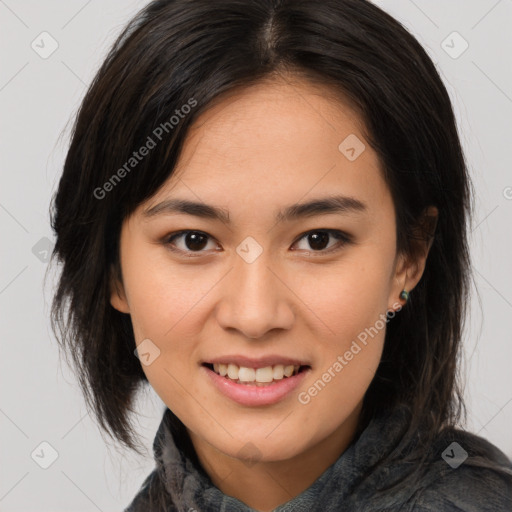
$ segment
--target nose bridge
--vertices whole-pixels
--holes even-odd
[[[236,267],[236,279],[235,290],[239,289],[237,293],[247,303],[251,303],[256,307],[260,308],[266,304],[268,305],[275,299],[275,295],[273,296],[272,291],[278,292],[275,285],[276,278],[274,274],[270,271],[268,258],[261,256],[251,264],[244,261],[238,263]]]
[[[272,267],[269,254],[263,252],[253,260],[237,256],[231,276],[230,284],[222,297],[222,303],[219,309],[218,322],[225,328],[235,328],[243,333],[246,337],[255,338],[263,336],[267,331],[277,328],[289,328],[293,321],[293,313],[289,303],[289,298],[285,287],[269,267]]]

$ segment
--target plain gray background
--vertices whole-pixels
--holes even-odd
[[[107,443],[87,411],[72,371],[59,358],[57,346],[49,327],[49,306],[55,277],[51,274],[43,294],[43,278],[47,266],[45,257],[53,241],[47,212],[50,199],[57,186],[68,142],[70,121],[105,54],[124,24],[147,2],[131,0],[88,0],[72,1],[0,0],[0,45],[1,173],[0,204],[1,241],[0,302],[2,349],[0,411],[0,508],[1,512],[28,511],[74,512],[122,510],[131,500],[153,467],[152,443],[164,406],[152,389],[140,396],[140,431],[146,441],[147,457],[142,460]],[[463,365],[469,418],[466,428],[492,441],[512,458],[512,392],[510,319],[512,315],[512,242],[510,222],[512,215],[511,135],[512,131],[511,0],[383,0],[375,2],[403,23],[418,38],[436,64],[449,91],[456,110],[462,140],[477,193],[476,218],[471,235],[475,281],[470,320],[467,324]],[[53,44],[59,47],[48,57]]]

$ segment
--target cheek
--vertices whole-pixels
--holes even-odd
[[[317,430],[317,436],[327,435],[340,426],[362,400],[377,370],[381,359],[387,323],[384,310],[380,307],[382,303],[377,294],[359,293],[351,293],[349,300],[345,295],[339,294],[334,297],[336,301],[336,309],[328,309],[329,302],[325,302],[324,319],[334,333],[323,337],[317,337],[317,347],[318,363],[313,374],[301,388],[297,398],[303,409],[302,417],[304,430]],[[322,418],[320,426],[314,418]]]
[[[178,268],[176,264],[172,263],[164,251],[156,251],[152,248],[146,251],[133,252],[130,260],[126,263],[125,280],[129,293],[130,309],[137,341],[141,338],[153,338],[157,340],[169,339],[175,331],[186,337],[194,335],[194,325],[197,325],[197,317],[201,315],[204,298],[219,279],[210,272],[202,271],[193,265],[182,265]]]
[[[367,256],[363,253],[356,258],[348,258],[335,268],[323,269],[316,273],[309,273],[308,277],[303,280],[297,294],[301,297],[307,297],[306,303],[312,315],[319,319],[331,347],[340,343],[345,344],[356,338],[364,329],[369,328],[386,312],[390,285],[388,268],[383,266],[382,262],[377,261],[374,253]],[[344,346],[337,346],[339,350]]]
[[[362,398],[375,374],[381,358],[387,324],[386,320],[387,298],[389,287],[389,280],[387,269],[372,256],[365,259],[362,255],[357,261],[345,261],[345,266],[340,266],[337,272],[330,272],[328,279],[317,275],[314,280],[318,285],[316,294],[309,293],[308,307],[313,314],[310,318],[317,318],[316,324],[322,326],[316,335],[317,342],[316,351],[318,363],[314,377],[303,388],[303,403],[308,401],[315,402],[312,409],[316,408],[327,411],[334,403],[340,406],[338,410],[327,414],[334,426],[346,410],[351,410]],[[311,276],[303,284],[303,293],[313,280]]]
[[[177,272],[175,266],[166,258],[153,249],[146,251],[128,251],[133,248],[126,247],[128,256],[124,262],[123,275],[125,288],[128,292],[131,319],[136,343],[140,347],[139,354],[143,370],[152,386],[163,399],[167,395],[179,397],[181,386],[192,369],[199,330],[201,326],[205,295],[215,282],[213,276],[206,274],[200,278],[196,269],[194,278],[188,269]],[[145,360],[142,354],[150,352],[150,364],[144,364]]]

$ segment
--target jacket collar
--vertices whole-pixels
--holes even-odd
[[[336,509],[336,505],[359,499],[367,499],[382,482],[391,476],[389,470],[380,468],[379,463],[399,442],[407,422],[406,410],[398,409],[391,414],[378,418],[374,418],[360,434],[356,436],[344,453],[307,489],[291,500],[277,507],[274,512],[308,511],[317,509],[332,510]],[[167,407],[153,443],[156,466],[157,481],[164,487],[160,490],[167,496],[163,500],[174,504],[175,510],[194,511],[254,512],[254,510],[235,498],[226,495],[215,486],[199,463],[186,429],[180,420]]]

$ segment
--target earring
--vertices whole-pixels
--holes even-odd
[[[400,294],[400,299],[403,299],[407,303],[409,297],[409,293],[404,289]]]

